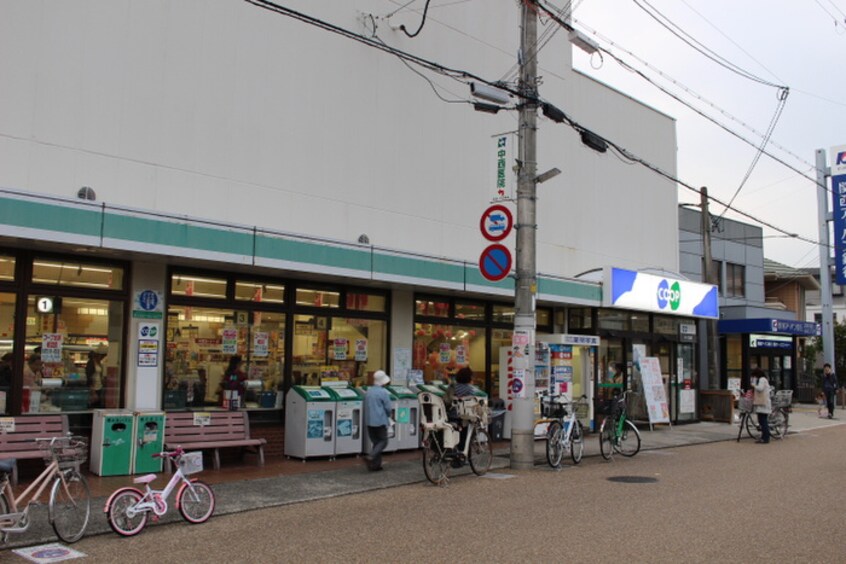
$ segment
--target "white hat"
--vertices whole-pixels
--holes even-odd
[[[95,354],[106,355],[108,352],[108,346],[100,342],[93,352],[97,353]]]
[[[373,380],[374,385],[379,386],[384,386],[390,382],[390,378],[383,370],[379,370],[374,373]]]

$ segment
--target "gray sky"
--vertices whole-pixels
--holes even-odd
[[[729,62],[769,82],[789,86],[791,92],[771,139],[787,151],[769,144],[767,150],[814,179],[815,150],[823,147],[828,155],[832,146],[846,145],[846,64],[846,0],[645,0],[683,30]],[[581,30],[593,29],[620,46],[615,48],[599,37],[591,36],[632,64],[638,62],[622,49],[630,51],[724,111],[761,133],[766,131],[776,109],[778,89],[745,79],[706,58],[669,32],[630,0],[577,0],[574,25]],[[694,186],[708,186],[710,193],[726,203],[733,197],[757,151],[679,103],[607,56],[602,61],[574,48],[574,65],[580,70],[674,117],[677,121],[679,178]],[[815,184],[764,154],[732,205],[770,223],[813,240],[819,240]],[[765,256],[797,268],[819,265],[817,246],[783,237],[765,227]],[[660,77],[655,69],[643,71],[730,128],[759,145],[761,137]],[[680,187],[680,202],[698,202],[698,196]],[[710,211],[722,214],[723,209],[715,204]],[[727,216],[753,223],[728,211]],[[565,0],[557,0],[554,5],[563,6]]]

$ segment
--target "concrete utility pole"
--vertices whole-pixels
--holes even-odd
[[[835,362],[833,316],[829,243],[830,245],[828,223],[832,218],[828,211],[828,200],[827,177],[831,175],[826,163],[826,153],[824,149],[817,149],[816,156],[818,207],[820,254],[820,286],[823,350],[823,360],[836,368]]]
[[[719,285],[714,267],[711,240],[711,219],[709,208],[708,192],[707,187],[702,187],[700,191],[701,201],[701,226],[703,241],[703,268],[704,282],[708,284]],[[719,342],[717,330],[717,320],[710,319],[705,321],[707,334],[707,381],[703,387],[700,382],[700,389],[714,389],[719,387]]]
[[[510,466],[514,469],[531,469],[534,465],[534,402],[535,390],[534,379],[537,281],[536,276],[536,183],[537,61],[536,54],[537,32],[537,8],[535,0],[525,0],[522,4],[519,89],[523,97],[520,104],[519,119],[517,210],[516,282],[515,287],[515,318],[513,344],[522,354],[522,358],[515,352],[514,359],[515,381],[522,372],[522,389],[514,389]]]

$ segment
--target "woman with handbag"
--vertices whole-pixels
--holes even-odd
[[[769,415],[772,410],[772,406],[770,396],[770,386],[765,373],[759,368],[754,368],[750,375],[754,392],[753,399],[753,407],[757,415],[761,432],[761,437],[755,443],[766,444],[770,443],[770,432],[768,420]]]

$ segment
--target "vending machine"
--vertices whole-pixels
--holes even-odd
[[[334,426],[336,411],[336,401],[330,392],[317,386],[293,386],[287,394],[285,421],[285,441],[284,452],[285,456],[300,458],[304,460],[309,457],[322,456],[335,456],[335,439]]]
[[[397,442],[397,447],[399,450],[420,448],[419,418],[420,406],[416,393],[406,386],[396,385],[390,385],[386,387],[397,399],[397,406],[395,414]]]
[[[362,452],[363,438],[365,431],[363,415],[363,394],[360,390],[349,387],[346,381],[324,385],[323,389],[327,390],[336,402],[335,413],[335,455],[346,454],[358,454]]]
[[[392,452],[398,450],[397,435],[397,430],[396,425],[392,428],[389,428],[388,433],[388,444],[383,452]],[[396,423],[397,411],[397,397],[386,387],[387,390],[391,399],[391,403],[392,413],[391,417]],[[370,453],[372,448],[372,444],[365,427],[363,446],[363,451],[366,455]],[[366,427],[366,403],[365,406],[365,417],[364,421]],[[360,388],[366,392],[367,386]]]

